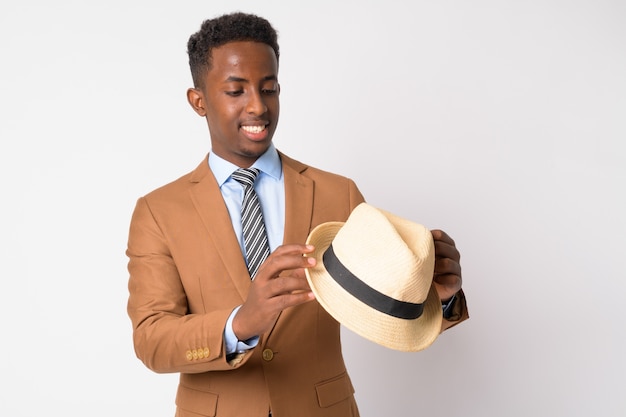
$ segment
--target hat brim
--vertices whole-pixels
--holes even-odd
[[[432,344],[441,332],[442,318],[442,311],[441,302],[435,288],[431,285],[427,298],[424,303],[423,313],[419,318],[410,320],[394,317],[378,311],[365,304],[348,292],[332,278],[323,264],[322,256],[344,224],[343,222],[326,222],[313,229],[309,235],[307,242],[315,247],[314,252],[308,256],[314,257],[318,260],[316,266],[305,269],[306,275],[309,285],[317,300],[327,312],[348,329],[375,343],[395,350],[411,352],[423,350]]]

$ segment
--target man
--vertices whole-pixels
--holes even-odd
[[[242,416],[251,417],[358,416],[351,383],[341,353],[339,324],[314,300],[303,270],[316,264],[314,258],[305,256],[314,249],[304,244],[308,234],[316,225],[330,221],[345,221],[354,207],[365,200],[352,180],[307,166],[277,151],[271,143],[279,116],[278,47],[276,32],[266,20],[253,15],[236,13],[205,21],[200,30],[189,38],[188,53],[195,88],[188,89],[187,98],[194,111],[207,120],[212,150],[194,171],[138,199],[131,222],[127,252],[130,272],[128,312],[133,324],[135,352],[147,367],[157,372],[179,372],[180,382],[176,398],[177,416]],[[467,318],[458,254],[453,241],[442,231],[432,231],[436,246],[435,286],[446,310],[443,330]],[[235,178],[237,168],[254,168],[260,170],[253,186],[260,201],[270,254],[255,273],[248,270],[246,259],[247,245],[242,224],[242,207],[247,193]]]

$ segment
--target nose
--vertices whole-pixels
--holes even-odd
[[[259,91],[250,94],[249,99],[247,103],[246,108],[247,113],[257,116],[264,114],[268,110],[263,97]]]

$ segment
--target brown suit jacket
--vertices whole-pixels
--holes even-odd
[[[261,336],[257,347],[228,362],[224,349],[223,330],[233,308],[245,302],[250,284],[250,278],[217,183],[205,158],[193,172],[138,199],[131,221],[127,252],[130,272],[128,310],[134,328],[133,337],[136,354],[148,368],[160,373],[179,372],[180,380],[176,401],[178,417],[219,416],[267,417],[270,407],[275,417],[337,417],[358,416],[351,382],[346,370],[341,351],[339,325],[315,300],[283,311],[271,331]],[[304,243],[310,230],[322,222],[345,221],[353,208],[365,200],[352,180],[313,168],[280,154],[283,166],[286,202],[284,243]]]

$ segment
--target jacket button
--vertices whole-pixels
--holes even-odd
[[[186,353],[186,357],[188,361],[191,361],[193,359],[193,355],[191,351],[189,350],[187,350]]]
[[[266,361],[270,361],[272,360],[274,356],[274,353],[270,348],[263,350],[262,355],[263,359]]]

